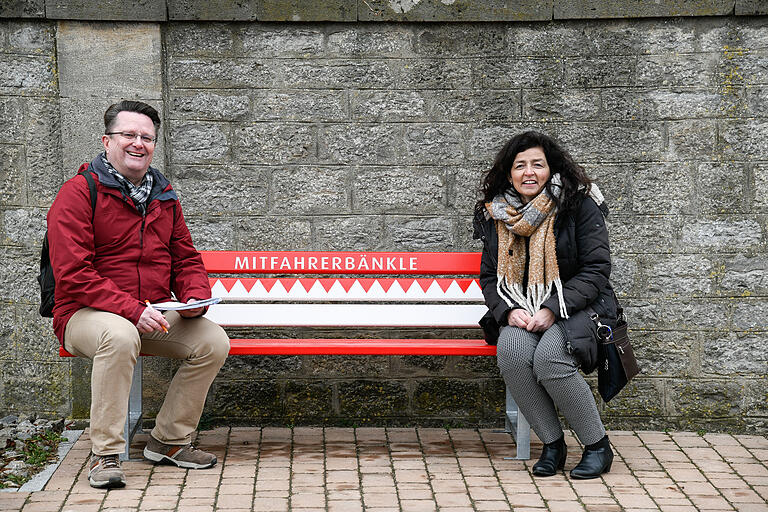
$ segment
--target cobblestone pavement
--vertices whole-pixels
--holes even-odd
[[[216,453],[220,464],[209,470],[183,470],[167,466],[155,466],[140,460],[124,463],[129,486],[108,492],[89,488],[85,467],[90,448],[86,430],[42,491],[30,493],[0,493],[0,510],[30,512],[70,511],[74,512],[174,510],[189,512],[231,511],[369,511],[457,512],[462,511],[643,511],[683,512],[688,511],[768,511],[768,437],[682,432],[616,431],[608,432],[617,455],[610,473],[594,481],[573,481],[563,474],[548,478],[534,478],[529,471],[542,446],[535,441],[531,461],[504,460],[515,451],[510,435],[491,430],[412,428],[221,428],[198,433],[197,446]],[[573,435],[566,435],[570,450],[565,470],[575,466],[581,451]],[[146,437],[133,443],[138,457]]]

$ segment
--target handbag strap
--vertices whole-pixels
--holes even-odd
[[[614,297],[615,302],[617,306],[617,321],[626,323],[626,317],[624,313],[624,310],[613,288],[611,290]]]
[[[613,332],[611,327],[603,324],[599,321],[599,316],[596,312],[591,306],[587,306],[584,310],[588,315],[592,321],[596,324],[597,330],[597,335],[601,342],[608,343],[612,342],[613,338]],[[623,316],[623,310],[616,310],[620,312],[619,317]]]

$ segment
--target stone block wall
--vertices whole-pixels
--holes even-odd
[[[301,7],[294,2],[249,2],[211,7],[208,2],[168,0],[166,12],[147,10],[142,22],[117,21],[72,2],[43,3],[43,14],[0,11],[0,74],[0,122],[6,136],[0,143],[0,250],[3,260],[0,345],[3,364],[0,410],[87,415],[88,363],[58,360],[49,322],[36,316],[36,265],[45,212],[62,181],[98,150],[99,118],[108,104],[122,97],[143,99],[162,108],[163,124],[156,160],[178,190],[190,228],[199,249],[479,251],[471,236],[471,212],[480,178],[500,146],[521,129],[540,129],[558,138],[598,181],[612,209],[609,224],[614,260],[613,280],[630,317],[633,341],[644,372],[615,400],[601,408],[609,426],[766,432],[768,421],[768,325],[767,220],[768,168],[768,20],[757,1],[628,3],[619,12],[613,2],[522,2],[514,10],[505,2],[325,2],[323,8]],[[243,423],[426,424],[499,424],[504,389],[492,359],[408,357],[232,357],[215,382],[206,405],[206,420]],[[157,409],[174,365],[151,359],[145,367],[147,413]],[[296,332],[266,331],[261,336],[291,336]]]
[[[40,244],[45,230],[45,214],[62,181],[58,70],[55,47],[56,41],[56,24],[48,21],[0,20],[0,179],[0,359],[0,393],[4,410],[40,410],[49,413],[68,414],[70,405],[70,364],[61,361],[50,334],[50,322],[38,316],[39,294],[36,279],[39,261]]]

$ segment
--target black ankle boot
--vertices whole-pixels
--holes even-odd
[[[557,471],[564,468],[567,452],[567,448],[563,437],[552,443],[544,444],[541,456],[538,461],[534,465],[532,471],[535,476],[551,476],[555,475]]]
[[[598,477],[602,474],[610,471],[614,456],[607,436],[597,443],[586,446],[579,464],[571,470],[570,475],[572,479],[593,479]]]

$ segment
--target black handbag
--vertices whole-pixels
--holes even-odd
[[[627,334],[627,323],[623,310],[620,306],[617,311],[618,317],[616,327],[612,329],[600,323],[596,314],[594,319],[598,327],[598,347],[600,362],[598,369],[598,391],[605,402],[609,401],[619,393],[633,377],[637,375],[640,370]]]

